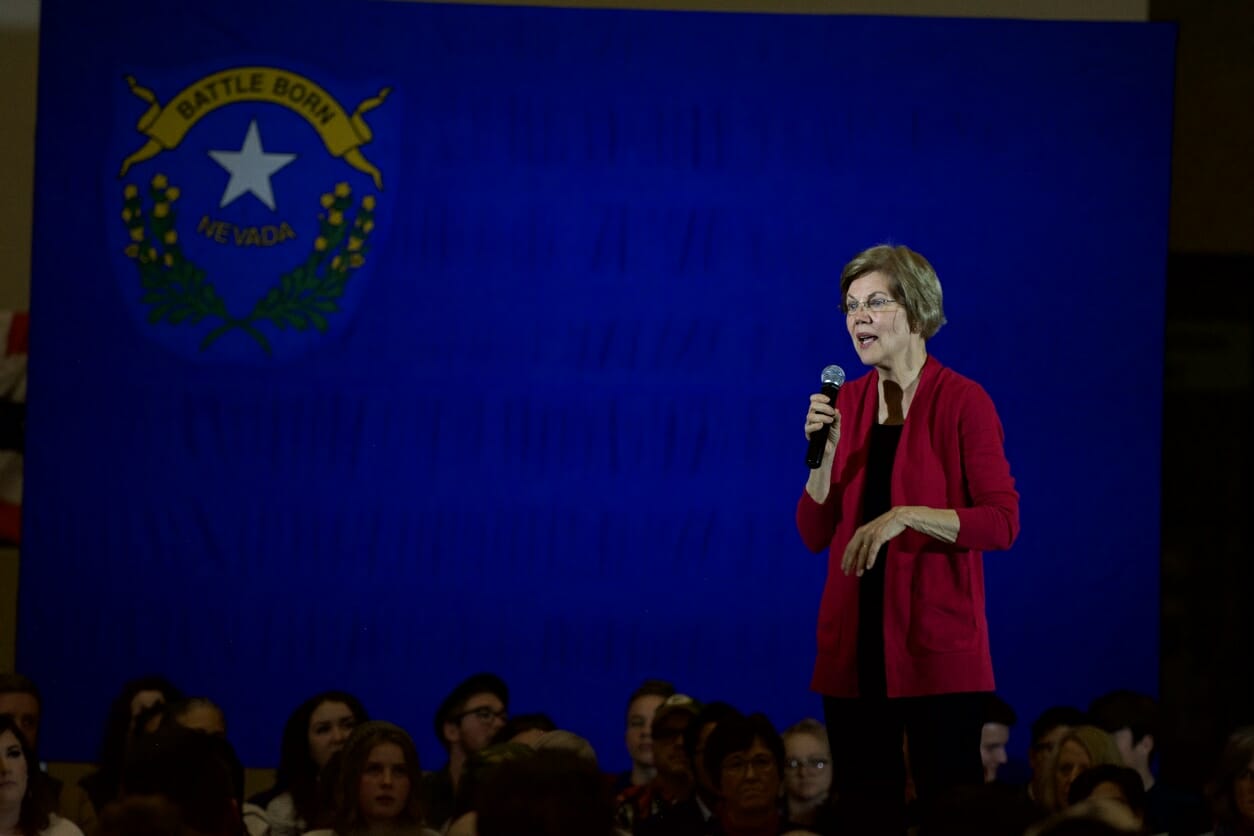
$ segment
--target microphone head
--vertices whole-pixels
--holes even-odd
[[[844,384],[846,379],[845,373],[841,367],[837,365],[829,365],[822,370],[821,377],[821,385],[830,385],[838,388]]]

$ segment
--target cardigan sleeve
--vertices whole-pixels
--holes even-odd
[[[1004,432],[992,400],[980,385],[972,384],[970,392],[963,398],[959,421],[959,443],[966,492],[970,501],[969,507],[958,508],[959,530],[955,544],[962,548],[984,551],[1008,549],[1017,537],[1019,530],[1019,499],[1004,451]]]
[[[830,546],[836,525],[839,492],[833,487],[829,494],[826,502],[821,504],[815,501],[807,491],[803,490],[797,506],[796,517],[797,528],[803,542],[809,550],[817,554]]]

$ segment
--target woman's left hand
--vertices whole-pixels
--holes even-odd
[[[853,573],[860,577],[873,566],[881,548],[893,538],[904,531],[907,527],[902,519],[902,508],[894,508],[859,527],[854,533],[846,548],[842,559],[841,570],[847,576]]]

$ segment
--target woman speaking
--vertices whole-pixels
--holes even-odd
[[[797,507],[797,525],[803,541],[814,552],[831,549],[817,627],[818,651],[811,687],[822,694],[833,760],[833,787],[853,833],[900,833],[904,828],[905,748],[924,817],[930,805],[950,788],[981,783],[982,694],[994,688],[984,603],[982,551],[1008,549],[1019,531],[1018,497],[1003,448],[1003,430],[991,399],[979,385],[949,369],[928,354],[927,343],[945,321],[940,283],[929,261],[907,247],[881,245],[861,252],[842,270],[841,287],[846,326],[858,357],[871,371],[840,389],[834,406],[824,394],[812,394],[805,422],[805,435],[827,434],[821,463],[810,474]]]

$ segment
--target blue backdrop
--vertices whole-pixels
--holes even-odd
[[[17,661],[46,691],[45,757],[91,759],[109,698],[126,678],[155,670],[223,704],[245,762],[272,766],[284,717],[305,695],[334,686],[360,693],[372,713],[411,728],[427,765],[440,763],[429,720],[440,697],[466,673],[495,669],[514,686],[514,711],[541,710],[591,739],[608,767],[622,767],[622,704],[642,677],[669,677],[685,692],[767,711],[781,726],[821,710],[808,686],[825,558],[808,554],[795,535],[792,512],[804,480],[802,415],[824,364],[860,371],[838,310],[838,270],[855,251],[882,240],[908,244],[931,258],[944,284],[949,321],[929,347],[945,363],[983,383],[998,404],[1022,501],[1022,534],[1012,551],[985,557],[998,687],[1028,720],[1049,702],[1082,702],[1113,686],[1156,691],[1160,401],[1174,30],[1156,26],[462,7],[340,0],[269,4],[45,1],[42,19],[26,506]]]

